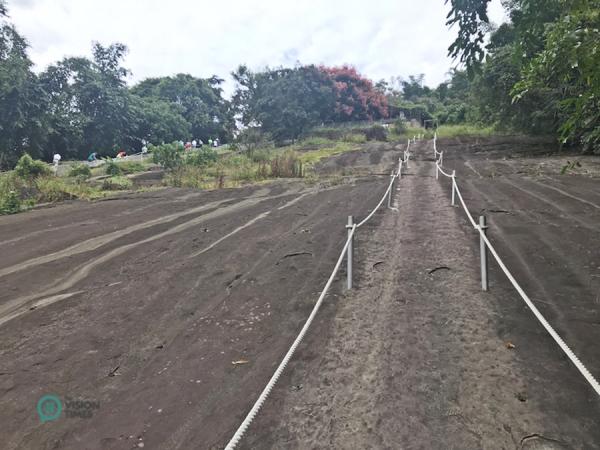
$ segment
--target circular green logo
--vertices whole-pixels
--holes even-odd
[[[58,396],[52,394],[48,394],[43,396],[38,400],[37,405],[37,411],[40,419],[42,423],[49,421],[53,421],[59,418],[61,414],[62,410],[62,404]]]

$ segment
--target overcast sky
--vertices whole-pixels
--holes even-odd
[[[291,66],[298,62],[331,65],[352,64],[362,73],[374,80],[424,73],[426,85],[438,85],[453,63],[445,54],[456,32],[445,27],[445,19],[448,9],[443,0],[253,0],[8,0],[9,13],[19,32],[27,38],[31,46],[30,55],[38,71],[66,56],[90,56],[91,42],[98,41],[105,45],[119,41],[130,48],[124,65],[133,72],[129,82],[133,83],[147,77],[169,75],[182,72],[201,77],[208,77],[214,74],[229,79],[229,73],[243,62],[255,69],[267,66]],[[493,21],[501,23],[503,16],[500,0],[493,0],[490,14]],[[227,91],[233,86],[228,82]]]

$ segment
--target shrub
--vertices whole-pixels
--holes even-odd
[[[270,145],[272,138],[270,134],[264,132],[258,127],[249,127],[241,131],[237,138],[235,143],[241,148],[249,153],[251,153],[255,150],[261,147],[265,147]]]
[[[402,119],[399,119],[394,122],[393,129],[394,133],[398,135],[404,135],[407,131],[408,130],[406,122]]]
[[[301,161],[294,152],[286,152],[271,159],[271,176],[278,178],[299,178],[303,176],[303,167]]]
[[[84,180],[90,178],[92,175],[90,167],[86,164],[78,163],[79,164],[74,164],[71,168],[69,172],[69,176],[72,177],[76,177]]]
[[[111,176],[118,176],[122,174],[122,171],[120,166],[114,161],[110,158],[106,158],[105,161],[105,174]]]
[[[37,190],[37,200],[41,202],[58,202],[76,197],[67,188],[64,179],[56,177],[39,177],[35,183]]]
[[[132,188],[133,184],[131,180],[125,177],[121,176],[115,176],[108,178],[103,181],[102,190],[127,190]]]
[[[205,166],[216,162],[218,158],[217,152],[208,147],[204,147],[194,152],[186,158],[186,163],[195,166]]]
[[[248,155],[251,161],[255,162],[256,163],[265,163],[270,161],[272,157],[271,152],[267,150],[257,150]]]
[[[13,214],[19,212],[21,209],[21,201],[18,195],[15,191],[9,191],[6,197],[0,199],[0,214]]]
[[[385,128],[379,125],[373,125],[365,130],[365,136],[368,141],[376,140],[377,141],[387,141],[387,132]]]
[[[182,156],[183,148],[176,142],[169,144],[165,144],[153,147],[152,150],[153,159],[154,163],[161,165],[164,169],[171,170],[177,168],[182,164]]]
[[[122,174],[131,174],[139,172],[147,171],[146,167],[141,162],[133,161],[126,161],[124,162],[116,163],[120,169]]]
[[[350,133],[348,134],[343,136],[342,140],[343,142],[356,143],[363,143],[367,140],[364,134],[356,133]]]
[[[16,165],[14,170],[17,176],[24,179],[31,179],[36,178],[40,176],[47,175],[51,173],[50,168],[43,161],[37,160],[32,159],[28,154],[24,154],[19,160]]]

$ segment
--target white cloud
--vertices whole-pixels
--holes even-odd
[[[202,77],[216,74],[224,78],[242,62],[255,69],[265,66],[291,65],[296,62],[335,65],[346,63],[355,65],[361,72],[375,80],[392,76],[425,73],[427,84],[434,85],[444,80],[452,62],[445,54],[455,35],[445,25],[445,17],[448,9],[443,0],[423,0],[419,1],[379,0],[368,2],[357,0],[222,0],[218,1],[198,0],[49,0],[8,0],[9,13],[16,26],[31,44],[30,54],[38,70],[66,56],[89,55],[92,40],[107,44],[118,41],[128,45],[129,51],[125,64],[133,73],[131,83],[150,76],[160,76],[183,72]],[[502,11],[499,0],[493,0],[490,12],[493,21],[502,21]]]

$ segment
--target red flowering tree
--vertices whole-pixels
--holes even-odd
[[[360,75],[354,67],[345,65],[340,67],[329,67],[321,66],[319,69],[325,73],[332,79],[336,96],[336,101],[334,117],[334,121],[343,121],[376,120],[382,118],[388,117],[388,106],[386,97],[375,89],[372,81]]]

